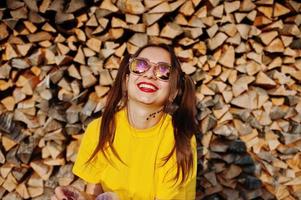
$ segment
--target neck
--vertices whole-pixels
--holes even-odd
[[[151,127],[155,125],[159,122],[163,115],[163,106],[159,107],[151,106],[131,101],[128,101],[127,108],[127,114],[128,120],[131,126],[138,129],[146,129]]]

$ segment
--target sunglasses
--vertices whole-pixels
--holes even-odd
[[[156,78],[163,81],[167,81],[169,80],[170,72],[171,67],[170,64],[164,62],[152,63],[148,60],[149,59],[138,57],[134,57],[136,58],[131,58],[129,62],[129,66],[130,72],[131,72],[137,75],[142,75],[146,72],[154,65],[154,67],[153,71]]]

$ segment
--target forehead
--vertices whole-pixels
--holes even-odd
[[[160,47],[148,47],[144,49],[143,49],[138,56],[139,57],[141,57],[146,58],[152,62],[156,63],[160,62],[171,63],[171,60],[170,55],[168,51]]]

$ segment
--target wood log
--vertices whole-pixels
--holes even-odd
[[[278,3],[275,3],[273,11],[273,15],[274,17],[278,17],[282,15],[284,15],[290,12],[290,10],[284,6]]]
[[[223,33],[219,32],[214,38],[211,38],[213,39],[209,41],[209,47],[212,51],[213,50],[220,46],[227,38],[227,36]]]
[[[81,65],[80,69],[80,73],[82,78],[83,87],[89,87],[95,84],[97,80],[96,79],[93,75],[90,69],[85,66]]]
[[[3,188],[10,192],[12,192],[17,186],[17,182],[15,178],[13,177],[11,173],[9,173],[2,185]]]
[[[48,180],[48,179],[50,176],[52,172],[53,168],[53,167],[48,166],[44,165],[41,161],[33,161],[35,162],[30,162],[30,165],[33,169],[42,179],[43,180]]]
[[[16,191],[23,199],[28,199],[30,196],[26,187],[25,183],[23,182],[17,186]]]
[[[72,167],[72,165],[68,164],[70,165],[65,165],[61,167],[57,175],[59,185],[64,186],[70,185],[70,183],[74,180],[74,176],[71,171]]]
[[[181,6],[179,11],[186,16],[190,16],[192,15],[194,11],[194,7],[192,2],[191,1],[187,1]]]
[[[101,43],[102,45],[101,41],[95,38],[90,38],[87,42],[87,46],[91,49],[97,52],[98,52],[100,51]]]
[[[14,192],[10,193],[9,193],[3,197],[3,200],[7,200],[12,199],[21,200],[22,199],[21,196]]]
[[[196,89],[199,128],[202,134],[201,146],[198,146],[198,165],[203,167],[197,178],[197,199],[276,199],[294,199],[300,197],[300,137],[301,107],[300,100],[301,60],[300,2],[294,1],[253,0],[233,1],[206,0],[152,1],[116,0],[94,1],[72,0],[68,1],[58,0],[22,1],[6,1],[6,7],[0,8],[0,36],[1,44],[0,92],[0,125],[2,150],[0,148],[0,199],[49,199],[57,184],[72,184],[84,190],[85,183],[72,176],[70,166],[75,160],[80,139],[87,123],[97,116],[102,114],[108,92],[115,80],[121,60],[128,54],[134,54],[138,48],[148,43],[161,43],[172,44],[181,63],[181,69],[193,79]]]

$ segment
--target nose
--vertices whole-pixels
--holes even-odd
[[[155,66],[153,65],[152,64],[151,68],[150,68],[142,75],[145,77],[149,79],[156,79],[155,72],[154,73]]]

